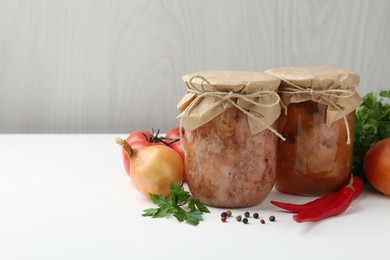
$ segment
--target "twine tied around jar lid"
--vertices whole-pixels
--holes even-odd
[[[220,114],[226,109],[230,107],[235,107],[247,116],[250,127],[254,125],[251,129],[253,135],[263,130],[267,129],[283,140],[286,140],[278,131],[271,126],[279,116],[280,112],[280,98],[276,91],[268,90],[262,90],[250,91],[247,93],[241,91],[249,85],[247,84],[235,91],[228,88],[220,90],[204,76],[200,74],[192,74],[186,82],[188,89],[186,96],[179,102],[178,109],[181,113],[178,117],[180,124],[180,129],[184,128],[191,131],[206,123]],[[201,80],[202,88],[194,86],[194,80]],[[262,114],[258,112],[265,109],[274,112],[267,114]],[[187,117],[196,109],[201,110],[190,118]]]
[[[289,81],[280,77],[281,81],[286,82],[289,86],[280,86],[278,92],[282,94],[310,94],[311,96],[316,95],[320,96],[323,99],[329,104],[338,110],[342,115],[345,124],[347,135],[347,144],[351,144],[350,128],[345,114],[339,106],[328,97],[349,98],[353,96],[353,92],[349,90],[339,89],[335,89],[317,90],[310,88],[304,88],[300,87]]]
[[[264,124],[263,120],[260,117],[253,114],[244,109],[236,103],[235,99],[239,98],[251,104],[256,106],[267,107],[271,107],[279,104],[280,100],[279,96],[276,92],[263,90],[248,94],[235,93],[232,91],[227,92],[215,91],[217,92],[206,91],[202,92],[197,90],[194,88],[189,88],[188,92],[196,94],[196,97],[189,107],[189,108],[186,112],[190,111],[192,105],[196,104],[196,100],[205,97],[212,97],[219,98],[223,103],[226,102],[236,108],[249,117],[256,121],[258,121],[262,124]],[[259,97],[264,97],[267,96],[272,96],[276,98],[274,102],[267,104],[256,102],[252,99]],[[269,130],[283,140],[286,139],[272,127],[269,125],[265,125],[265,128]],[[207,79],[200,75],[195,75],[190,78],[189,84],[192,85],[192,81],[194,78],[198,78],[211,85],[211,84]],[[185,117],[181,117],[181,124],[182,122]]]
[[[278,77],[281,81],[278,92],[281,95],[282,103],[287,114],[287,105],[291,103],[298,103],[310,100],[328,105],[326,123],[329,127],[335,121],[342,118],[346,127],[347,137],[347,144],[351,144],[351,132],[346,115],[355,110],[362,102],[361,98],[354,89],[359,82],[359,77],[357,74],[340,69],[328,67],[286,67],[267,70],[266,73]],[[300,83],[292,82],[293,80]]]
[[[290,85],[291,86],[280,86],[278,92],[284,94],[294,94],[292,93],[301,94],[305,94],[316,95],[324,97],[348,98],[349,98],[353,96],[353,92],[351,90],[339,89],[333,89],[317,90],[310,88],[304,88],[297,85],[281,77],[279,77],[282,81]],[[337,104],[334,104],[335,107],[338,107]]]

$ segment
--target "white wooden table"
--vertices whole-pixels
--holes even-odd
[[[299,224],[294,222],[291,214],[280,211],[269,203],[270,199],[295,202],[303,202],[313,199],[288,195],[273,191],[265,201],[256,207],[232,210],[234,217],[247,211],[258,212],[263,219],[275,214],[277,221],[263,225],[251,218],[248,225],[237,222],[233,216],[225,223],[220,222],[220,214],[224,209],[210,208],[211,213],[204,215],[204,221],[196,227],[170,219],[152,219],[141,216],[143,209],[155,206],[149,200],[138,193],[123,169],[120,148],[113,140],[117,136],[125,138],[125,134],[86,135],[0,135],[0,259],[51,259],[224,259],[383,259],[390,259],[390,199],[367,187],[362,194],[343,215],[316,223]]]

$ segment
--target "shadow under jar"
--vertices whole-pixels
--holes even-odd
[[[204,72],[195,74],[184,76],[184,81],[188,84],[193,75],[202,75],[202,79],[187,85],[190,89],[195,88],[198,93],[190,99],[198,105],[199,111],[190,105],[186,105],[187,111],[182,109],[182,116],[191,121],[182,120],[184,131],[183,146],[187,152],[185,162],[187,184],[193,196],[209,206],[232,208],[253,206],[262,202],[272,189],[275,181],[277,137],[274,128],[277,124],[277,119],[280,114],[280,108],[278,96],[275,92],[280,81],[276,78],[262,73],[228,72]],[[262,112],[273,117],[266,120],[268,128],[264,130],[263,116],[259,116],[257,120],[248,119],[247,113],[253,105],[244,104],[243,98],[235,96],[225,103],[227,94],[234,93],[241,95],[265,90],[264,97],[254,99],[259,105],[252,109],[260,109],[262,103],[270,105]],[[221,111],[198,125],[192,126],[194,118],[199,119],[203,115],[207,114],[207,111]],[[205,97],[200,97],[202,92],[220,93],[221,97],[215,98],[213,94],[207,93]],[[204,110],[205,106],[210,105],[210,101],[213,105]],[[229,102],[237,104],[239,108]],[[246,112],[241,111],[243,108]]]
[[[355,114],[355,109],[361,104],[361,100],[354,89],[360,80],[357,74],[339,69],[326,67],[308,67],[300,68],[287,67],[265,71],[280,77],[282,81],[278,91],[283,101],[286,105],[287,113],[282,113],[279,121],[281,125],[281,133],[287,140],[278,142],[277,162],[277,173],[275,185],[276,189],[282,192],[300,195],[309,195],[318,196],[338,190],[351,173]]]

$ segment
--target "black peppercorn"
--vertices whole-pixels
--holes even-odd
[[[256,220],[257,219],[259,218],[259,214],[258,213],[254,213],[253,216]]]
[[[227,217],[231,217],[232,215],[232,213],[229,209],[227,212],[226,210],[227,216]]]
[[[250,213],[248,211],[244,213],[244,215],[246,218],[250,217]]]
[[[249,219],[245,218],[242,220],[244,224],[248,224],[248,220]]]
[[[269,218],[270,221],[273,222],[275,221],[275,216],[271,215]]]
[[[240,216],[239,214],[236,218],[237,221],[240,222],[241,222],[242,218],[241,214]]]
[[[226,219],[227,215],[227,212],[222,212],[221,215],[221,217],[225,217]]]

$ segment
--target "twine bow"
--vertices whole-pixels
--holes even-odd
[[[196,95],[195,97],[186,109],[180,121],[180,130],[182,127],[184,119],[189,112],[195,107],[202,98],[207,97],[213,97],[219,99],[223,106],[226,107],[226,104],[229,104],[236,108],[252,119],[258,122],[263,125],[277,136],[283,140],[286,139],[271,126],[266,124],[262,118],[263,116],[257,113],[256,115],[243,108],[237,103],[238,99],[249,103],[255,106],[262,107],[272,107],[278,105],[280,101],[280,97],[276,92],[272,91],[259,91],[252,93],[246,94],[240,93],[236,93],[231,91],[227,92],[215,91],[200,91],[196,89],[193,85],[193,80],[197,78],[201,80],[211,86],[213,86],[207,79],[199,75],[195,75],[190,78],[188,92]],[[265,97],[272,97],[273,102],[267,103],[261,103],[254,100],[257,98],[263,98]]]
[[[297,85],[277,75],[271,74],[282,80],[282,82],[286,83],[287,85],[280,86],[278,92],[282,94],[308,94],[312,97],[314,96],[318,96],[340,112],[342,115],[345,125],[347,132],[347,144],[351,144],[350,128],[345,114],[338,104],[332,101],[331,98],[350,98],[353,96],[354,92],[350,90],[340,89],[327,89],[321,90],[323,89],[304,88]]]

